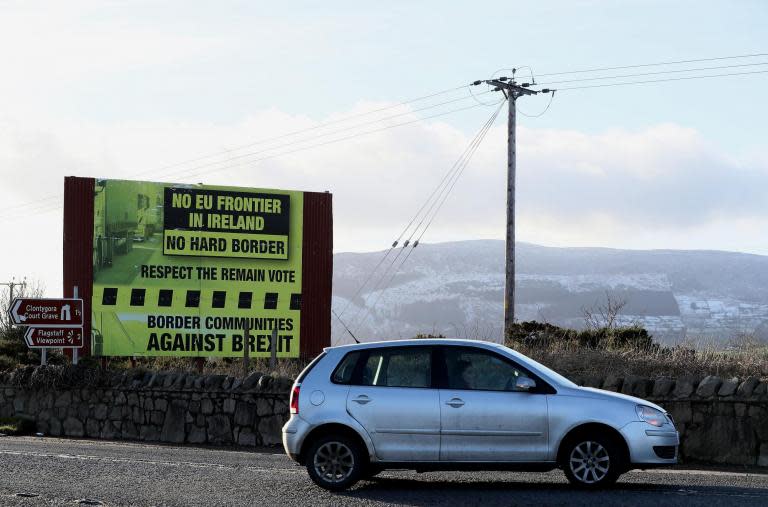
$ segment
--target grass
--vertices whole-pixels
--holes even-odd
[[[665,376],[669,377],[716,375],[726,378],[752,376],[763,379],[768,378],[768,347],[748,336],[736,337],[726,350],[711,343],[696,343],[691,341],[675,346],[664,346],[654,343],[650,337],[634,328],[599,329],[579,332],[536,323],[523,323],[510,335],[506,345],[567,376],[604,376],[611,374],[622,376],[633,375],[650,377]],[[592,336],[585,339],[584,332]]]

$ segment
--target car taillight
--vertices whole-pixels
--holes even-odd
[[[300,386],[296,385],[298,386],[293,387],[290,397],[290,414],[298,414],[299,410],[299,402]]]

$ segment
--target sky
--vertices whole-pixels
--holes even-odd
[[[388,248],[494,109],[474,101],[464,84],[521,68],[522,75],[768,52],[768,3],[761,1],[665,1],[424,2],[74,1],[65,2],[0,1],[0,229],[4,237],[0,258],[0,282],[25,277],[42,282],[50,295],[61,294],[62,210],[56,207],[67,175],[329,191],[334,195],[334,251],[367,251]],[[524,97],[518,101],[517,239],[551,246],[594,246],[641,249],[718,249],[768,255],[768,149],[765,145],[768,73],[744,76],[557,92],[546,114],[533,118],[547,106],[548,96]],[[505,237],[506,125],[501,114],[423,240],[427,242]],[[240,146],[380,108],[387,112],[336,125],[347,134],[402,122],[408,125],[271,158],[264,156],[289,150],[289,142],[314,143],[308,134],[235,151]],[[190,159],[228,150],[219,160],[261,150],[264,154],[241,158],[222,171]],[[399,102],[449,89],[454,91],[399,107]],[[429,118],[434,113],[475,105],[466,111]],[[455,99],[451,105],[419,111],[423,107]],[[743,62],[716,61],[691,66],[726,65]],[[496,99],[490,92],[477,98],[482,104]],[[384,115],[397,118],[359,127]],[[768,69],[758,66],[730,71]],[[749,61],[768,62],[768,56]]]

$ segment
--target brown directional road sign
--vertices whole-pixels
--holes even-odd
[[[65,327],[61,328],[45,327],[41,328],[35,327],[29,327],[25,333],[24,338],[29,348],[79,348],[83,346],[83,333],[82,328],[69,328]]]
[[[9,314],[13,323],[17,325],[32,326],[40,328],[45,327],[81,327],[83,323],[83,299],[46,299],[16,298],[9,309]]]

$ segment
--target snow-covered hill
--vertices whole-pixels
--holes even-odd
[[[626,322],[638,322],[650,329],[661,342],[677,342],[685,338],[725,341],[737,333],[754,332],[768,339],[768,256],[713,251],[625,250],[598,248],[556,248],[520,243],[517,247],[517,289],[516,316],[518,320],[537,320],[577,327],[584,325],[583,311],[604,304],[607,295],[627,302],[620,317]],[[400,272],[386,271],[399,252],[344,253],[334,255],[334,310],[359,338],[366,340],[385,338],[411,337],[418,333],[439,333],[449,336],[500,339],[503,310],[504,262],[504,242],[495,240],[470,241],[418,245]],[[349,341],[338,321],[334,318],[334,344]],[[360,286],[381,261],[379,268],[360,291]],[[403,252],[393,266],[398,266],[408,252]]]

